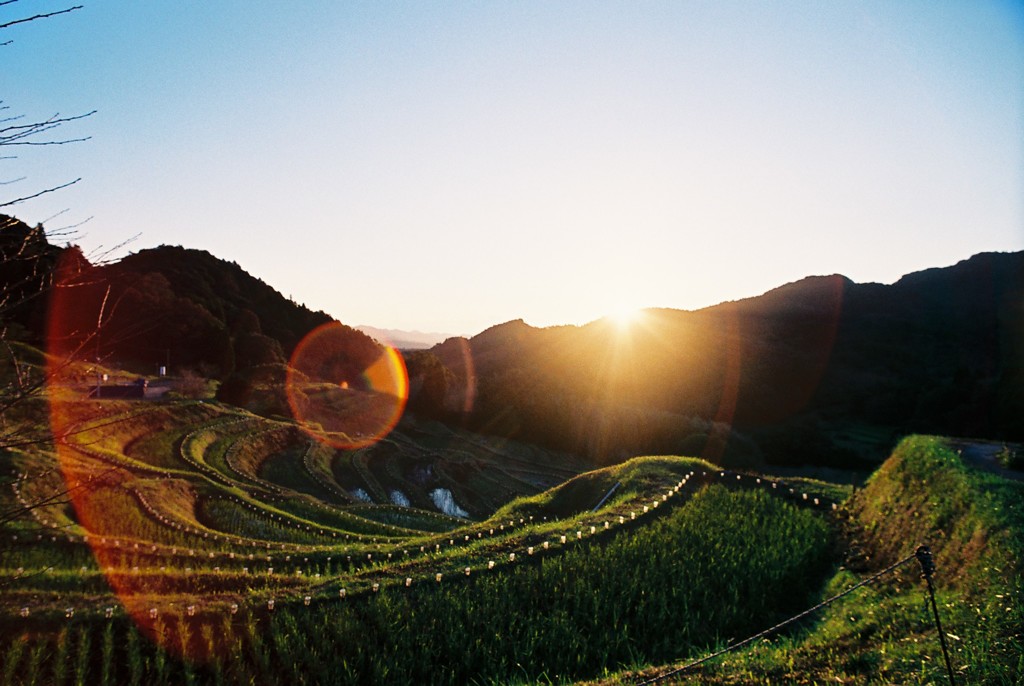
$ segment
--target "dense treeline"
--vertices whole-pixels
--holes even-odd
[[[62,248],[49,244],[41,226],[33,230],[18,220],[0,215],[0,246],[4,259],[0,275],[0,292],[18,305],[4,310],[5,324],[19,327],[6,335],[40,345],[58,333],[60,348],[73,351],[84,341],[88,341],[88,355],[105,360],[107,364],[152,375],[162,365],[179,374],[187,370],[212,378],[225,378],[236,372],[235,386],[259,384],[251,375],[284,364],[299,341],[313,329],[332,320],[326,313],[313,311],[289,299],[236,264],[222,260],[204,251],[167,246],[139,251],[111,264],[93,265],[75,245]],[[341,326],[354,351],[377,347],[373,340],[352,328]],[[62,301],[56,312],[51,303],[55,292]],[[56,272],[62,275],[55,282],[74,286],[54,289]]]

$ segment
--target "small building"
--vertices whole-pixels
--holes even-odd
[[[143,399],[145,396],[145,391],[148,385],[148,381],[144,378],[140,377],[130,384],[108,385],[99,385],[90,389],[89,398],[110,399]]]

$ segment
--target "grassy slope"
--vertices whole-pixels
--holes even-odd
[[[514,505],[483,524],[470,524],[466,530],[493,527],[528,505],[544,508],[563,501],[585,506],[587,514],[557,521],[537,519],[506,538],[480,540],[443,555],[462,555],[453,566],[435,555],[387,569],[372,578],[393,581],[408,575],[417,581],[409,590],[393,582],[376,594],[355,594],[339,602],[333,587],[308,610],[301,602],[282,602],[272,617],[255,606],[224,622],[213,613],[191,620],[161,612],[171,643],[217,629],[198,649],[219,657],[208,665],[189,665],[156,650],[120,621],[113,629],[113,643],[138,646],[100,659],[101,668],[77,667],[71,656],[43,660],[39,679],[26,683],[45,683],[61,668],[87,683],[107,666],[119,676],[134,669],[154,683],[215,682],[222,672],[230,683],[508,683],[522,677],[532,682],[590,677],[625,665],[665,661],[679,655],[697,654],[748,627],[786,615],[807,602],[807,589],[816,588],[831,565],[831,534],[824,518],[806,508],[795,507],[765,490],[732,492],[729,486],[688,486],[649,514],[604,533],[599,524],[651,502],[689,472],[711,466],[693,458],[643,458],[591,474],[572,485]],[[102,623],[84,616],[69,627],[96,645],[106,640]],[[622,481],[621,492],[594,516],[589,513],[592,492],[601,497],[607,484]],[[535,557],[523,553],[526,544],[558,539],[557,532],[569,533],[571,540]],[[30,663],[30,643],[14,640],[0,656],[12,662]],[[481,560],[508,558],[510,549],[520,556],[486,574]],[[476,571],[469,578],[458,571],[471,563]],[[444,584],[432,580],[439,568],[444,570]],[[592,532],[578,540],[570,534],[575,530]],[[12,672],[1,683],[18,683]],[[75,645],[74,654],[91,654]]]
[[[280,649],[270,681],[295,684],[327,664],[331,683],[508,683],[522,677],[533,683],[597,674],[607,669],[703,649],[751,623],[774,617],[804,600],[790,590],[814,584],[829,556],[828,527],[821,518],[762,492],[732,492],[715,485],[661,519],[600,545],[580,546],[560,555],[518,565],[497,575],[479,575],[460,583],[418,585],[414,590],[384,593],[364,605],[326,606],[311,613],[297,607],[273,617],[270,632],[302,635],[324,626],[316,649],[326,655],[302,655],[298,647]],[[757,549],[746,545],[751,538],[762,538],[767,544]],[[765,567],[774,571],[771,580],[752,572]]]
[[[957,683],[1018,684],[1024,676],[1024,611],[1021,604],[1024,581],[1024,484],[968,469],[942,439],[913,436],[905,440],[848,504],[850,560],[846,568],[841,568],[823,591],[823,598],[847,589],[863,577],[911,554],[920,543],[929,545],[935,556],[940,616],[948,636]],[[944,663],[917,563],[912,562],[876,584],[856,592],[828,608],[813,626],[722,658],[688,674],[662,683],[741,684],[751,683],[780,684],[948,683]],[[608,683],[632,683],[624,676]],[[650,676],[668,669],[649,670]]]
[[[908,438],[848,505],[850,550],[859,553],[827,583],[823,596],[845,589],[863,576],[909,554],[922,541],[936,552],[941,609],[954,648],[954,661],[962,679],[977,683],[1017,683],[1024,672],[1019,626],[1024,625],[1020,605],[1024,525],[1021,508],[1022,485],[967,469],[941,439]],[[915,563],[880,584],[851,596],[822,614],[818,622],[788,636],[722,659],[690,678],[691,683],[943,683],[942,660]],[[508,504],[492,521],[524,516],[568,517],[589,511],[616,482],[624,482],[604,509],[627,510],[651,495],[649,490],[703,464],[697,460],[674,458],[638,458],[622,465],[582,475],[553,490]],[[101,437],[90,449],[120,453],[124,464],[145,474],[146,457],[155,450],[171,452],[177,441],[164,416],[141,416],[125,411],[139,431]],[[555,524],[551,521],[538,527],[547,535]],[[64,565],[71,571],[81,563],[69,558]],[[131,404],[111,402],[111,407],[130,409]],[[207,408],[193,407],[206,420]]]

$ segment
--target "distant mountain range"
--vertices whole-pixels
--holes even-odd
[[[413,350],[429,348],[451,337],[451,334],[433,333],[428,333],[395,329],[382,329],[367,325],[359,325],[355,328],[382,343],[403,350]]]

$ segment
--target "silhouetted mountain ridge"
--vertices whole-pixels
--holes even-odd
[[[279,342],[284,353],[289,353],[309,330],[334,319],[322,311],[313,311],[284,297],[281,293],[260,279],[249,274],[236,263],[218,258],[206,251],[165,245],[131,254],[119,261],[112,269],[117,278],[126,281],[147,274],[160,274],[167,279],[172,291],[176,296],[186,298],[203,307],[229,331],[246,311],[255,314],[258,320],[258,332]]]
[[[519,319],[493,326],[471,338],[452,337],[428,350],[407,353],[412,411],[495,434],[512,436],[609,462],[644,453],[695,454],[734,464],[754,464],[766,458],[776,462],[855,463],[865,444],[903,433],[925,432],[1005,439],[1024,438],[1024,257],[1024,253],[982,253],[954,265],[911,273],[892,284],[858,284],[841,275],[809,276],[753,297],[696,310],[650,309],[638,324],[624,329],[606,317],[583,326],[536,328]],[[104,328],[89,353],[126,368],[149,372],[163,364],[233,381],[223,388],[245,391],[248,384],[280,379],[291,351],[304,335],[332,318],[295,303],[237,265],[200,250],[166,246],[140,251],[110,265],[90,265],[79,249],[51,246],[40,231],[0,216],[4,330],[40,343],[47,335],[46,285],[61,262],[80,279],[72,301],[58,309],[71,338],[92,334],[101,306],[106,307]],[[354,359],[367,357],[378,345],[362,332],[343,326]],[[278,398],[271,412],[286,413],[288,404]]]
[[[327,314],[297,304],[235,263],[218,258],[206,251],[166,245],[130,254],[112,264],[92,265],[76,246],[61,248],[50,244],[40,229],[31,229],[16,219],[0,216],[0,241],[5,257],[2,274],[5,292],[15,291],[11,284],[26,273],[33,275],[31,284],[38,295],[52,295],[56,291],[44,289],[61,263],[77,276],[75,288],[61,288],[60,327],[67,339],[61,344],[72,350],[77,341],[94,335],[101,308],[105,319],[97,342],[88,349],[111,364],[150,373],[167,364],[175,374],[189,369],[207,376],[224,378],[236,372],[283,365],[297,344],[314,328],[335,320]],[[53,308],[46,297],[35,297],[4,314],[8,323],[15,322],[25,329],[24,337],[43,346],[49,325],[53,326]],[[342,324],[342,329],[353,350],[365,351],[378,346],[370,337]],[[8,253],[20,256],[18,260],[7,258]]]
[[[696,441],[693,435],[727,431],[733,441],[748,435],[775,461],[804,461],[809,450],[831,450],[841,463],[853,458],[843,447],[826,439],[830,424],[863,424],[891,433],[922,431],[1000,438],[1021,437],[1024,334],[1024,253],[984,253],[950,266],[910,274],[891,285],[856,283],[841,275],[807,277],[753,297],[692,311],[648,309],[644,320],[626,332],[604,319],[579,327],[533,328],[518,320],[498,325],[470,339],[450,340],[430,351],[448,374],[446,404],[437,413],[473,426],[586,453],[600,460],[614,460],[623,454],[670,449]],[[802,446],[778,439],[785,432],[806,438]],[[716,423],[712,429],[693,429],[700,421]],[[467,360],[472,360],[473,379],[467,376]]]

